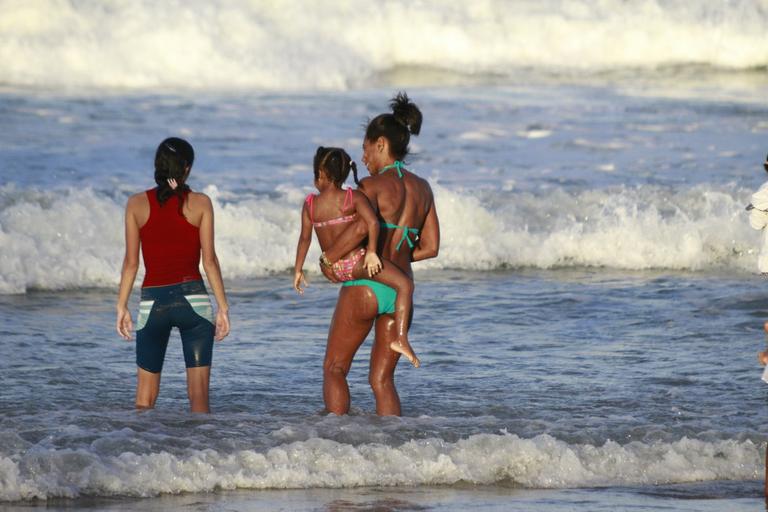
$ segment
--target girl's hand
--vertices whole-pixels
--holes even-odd
[[[308,286],[308,282],[304,274],[303,270],[298,270],[300,271],[295,271],[294,276],[293,288],[296,290],[298,294],[303,295],[304,289],[302,288]],[[303,287],[302,286],[303,283]]]
[[[372,277],[381,271],[382,264],[379,258],[376,253],[371,251],[367,251],[364,257],[364,267],[367,269],[369,277]]]
[[[215,322],[215,337],[216,341],[220,341],[224,339],[230,332],[230,323],[229,319],[228,310],[219,309],[217,312]]]
[[[130,312],[126,306],[118,306],[117,310],[116,329],[119,335],[125,340],[131,340],[131,332],[133,329],[133,324]]]

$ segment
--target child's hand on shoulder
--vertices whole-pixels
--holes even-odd
[[[364,266],[368,273],[369,277],[372,277],[381,271],[382,264],[379,258],[376,253],[371,251],[367,251],[364,258]]]

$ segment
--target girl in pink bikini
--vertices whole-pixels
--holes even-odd
[[[322,251],[332,246],[337,237],[343,232],[349,222],[362,219],[368,227],[368,247],[357,247],[335,263],[331,264],[323,253],[320,258],[321,264],[331,268],[336,278],[341,282],[367,278],[395,289],[396,295],[393,306],[398,338],[390,344],[391,349],[403,354],[417,368],[421,363],[410,346],[407,335],[412,309],[413,282],[396,266],[377,256],[380,222],[366,196],[361,192],[350,189],[344,190],[342,186],[352,169],[357,184],[357,170],[355,164],[343,149],[319,147],[314,158],[314,183],[320,194],[308,194],[302,209],[302,226],[297,248],[294,275],[294,288],[301,295],[307,282],[302,268],[311,243],[313,226]],[[386,309],[387,305],[379,304],[379,310]]]

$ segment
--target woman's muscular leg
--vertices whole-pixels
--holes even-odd
[[[200,367],[191,367],[186,369],[187,377],[187,386],[188,396],[190,403],[190,411],[196,413],[210,413],[209,400],[209,387],[211,366],[202,366]]]
[[[354,355],[367,336],[371,328],[377,312],[377,302],[370,289],[365,286],[341,287],[335,311],[330,326],[323,369],[323,395],[326,411],[339,415],[348,413],[350,406],[350,396],[346,377],[349,371]]]
[[[390,415],[401,416],[400,400],[394,382],[394,372],[401,354],[391,350],[390,345],[398,336],[394,319],[391,315],[384,315],[377,318],[376,323],[375,339],[371,355],[370,364],[369,381],[375,396],[377,414],[381,416]]]
[[[135,404],[135,409],[150,409],[154,408],[159,392],[161,376],[160,372],[154,373],[137,366],[137,382]]]
[[[394,351],[401,353],[416,367],[420,367],[420,362],[409,342],[408,335],[410,324],[410,317],[413,310],[413,300],[414,284],[411,278],[391,262],[385,259],[381,259],[382,266],[380,272],[370,278],[361,258],[353,271],[353,276],[357,279],[372,279],[393,288],[396,292],[394,321],[395,319],[396,334],[390,347]]]

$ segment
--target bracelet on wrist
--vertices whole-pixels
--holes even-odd
[[[320,265],[327,268],[331,268],[332,264],[325,254],[325,252],[322,252],[320,256]]]

